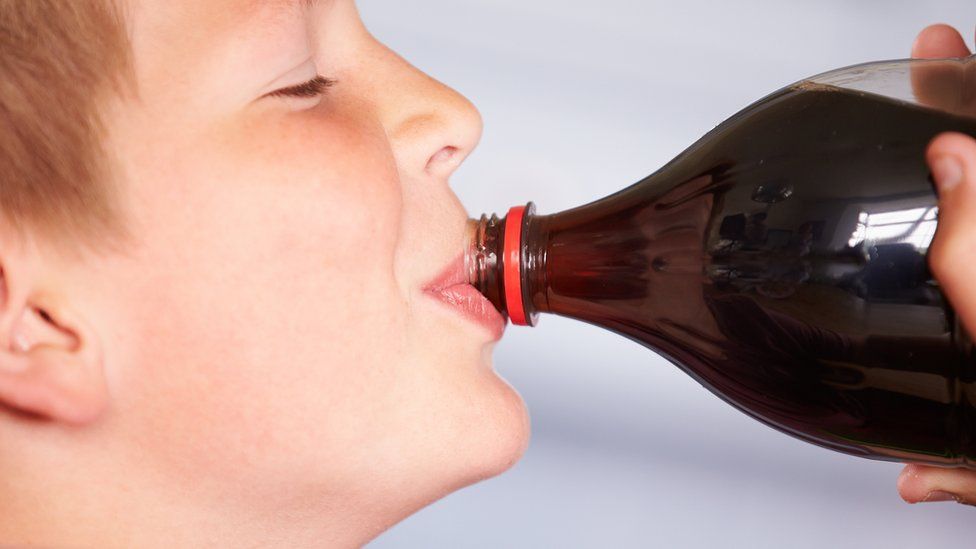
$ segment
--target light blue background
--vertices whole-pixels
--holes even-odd
[[[531,410],[534,435],[526,456],[510,473],[451,495],[400,524],[372,544],[372,548],[627,547],[843,548],[976,547],[976,509],[948,503],[908,506],[894,491],[899,465],[868,461],[829,452],[784,436],[736,412],[653,353],[625,339],[584,324],[546,316],[536,329],[510,328],[494,355],[497,368],[522,394]],[[473,99],[487,123],[481,146],[455,176],[452,185],[472,215],[534,200],[542,213],[551,213],[607,195],[655,170],[723,119],[767,93],[809,75],[857,62],[906,56],[917,30],[937,20],[956,24],[971,39],[976,10],[972,2],[943,0],[917,2],[848,0],[737,2],[622,0],[428,0],[392,1],[362,0],[359,8],[373,33],[413,63]]]

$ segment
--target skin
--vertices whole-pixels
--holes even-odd
[[[310,9],[286,0],[132,0],[126,7],[134,57],[135,87],[125,98],[106,106],[109,150],[129,225],[130,243],[124,250],[65,257],[44,243],[0,225],[3,292],[0,307],[0,541],[16,545],[116,547],[277,546],[358,546],[435,499],[507,469],[523,454],[529,433],[522,399],[492,370],[492,334],[423,292],[423,286],[462,252],[467,214],[450,188],[448,178],[475,146],[482,132],[479,114],[465,98],[414,68],[374,39],[363,26],[352,0],[325,0]],[[307,81],[317,72],[337,82],[320,97],[298,98],[266,94]]]
[[[971,333],[976,327],[976,287],[972,283],[971,267],[976,256],[976,141],[966,135],[949,133],[938,136],[927,149],[927,158],[939,189],[940,199],[939,227],[929,253],[929,261],[933,271],[956,310],[963,324]],[[905,467],[898,480],[898,491],[907,502],[956,501],[976,505],[976,471],[912,465]],[[912,51],[913,57],[928,58],[963,57],[971,53],[960,33],[947,25],[933,25],[923,30],[918,37]],[[954,101],[952,106],[973,113],[972,98],[963,97],[963,101]],[[939,102],[940,98],[928,93],[925,87],[916,82],[916,88],[928,101]]]

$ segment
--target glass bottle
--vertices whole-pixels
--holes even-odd
[[[937,199],[924,158],[925,146],[941,131],[957,131],[976,136],[976,57],[952,60],[907,60],[870,63],[829,72],[778,90],[729,118],[660,170],[632,186],[584,206],[549,215],[538,215],[533,204],[512,208],[503,220],[493,215],[470,221],[471,244],[466,257],[470,282],[515,324],[534,326],[540,313],[556,314],[604,327],[657,351],[718,396],[749,415],[781,431],[820,446],[868,458],[976,468],[976,375],[971,342],[927,267],[926,254],[937,226]]]

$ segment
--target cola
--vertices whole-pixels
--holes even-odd
[[[868,458],[975,467],[976,391],[972,344],[929,270],[926,255],[938,224],[937,196],[923,154],[929,141],[943,131],[957,131],[976,136],[976,118],[965,101],[973,63],[971,59],[935,62],[893,62],[844,69],[800,82],[767,96],[721,124],[656,173],[612,195],[580,207],[548,215],[537,214],[534,203],[512,209],[504,219],[491,215],[469,221],[473,239],[467,257],[471,283],[516,324],[535,325],[541,313],[558,314],[610,330],[657,351],[730,405],[780,431],[827,448]]]

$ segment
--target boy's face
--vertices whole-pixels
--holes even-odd
[[[450,174],[476,144],[482,127],[478,114],[464,98],[421,73],[374,40],[363,27],[352,0],[324,0],[310,7],[302,0],[131,0],[127,7],[138,93],[111,109],[108,148],[115,161],[137,245],[133,254],[102,260],[97,272],[80,278],[101,308],[112,405],[101,422],[131,459],[130,470],[165,493],[199,495],[217,504],[251,509],[262,505],[284,512],[335,503],[393,521],[446,492],[508,468],[524,450],[528,425],[520,398],[491,369],[492,334],[424,294],[423,287],[463,250],[466,213],[447,183]],[[301,97],[272,92],[304,84],[318,74],[336,82],[319,96]]]

